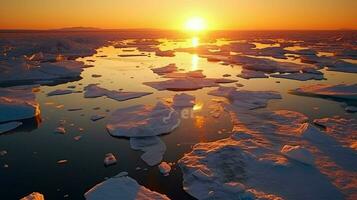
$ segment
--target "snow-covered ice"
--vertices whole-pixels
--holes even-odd
[[[298,146],[284,145],[281,151],[283,154],[290,158],[306,164],[313,165],[314,163],[314,159],[311,153],[306,149],[302,147]]]
[[[125,174],[119,174],[100,183],[95,186],[85,193],[84,195],[87,200],[117,200],[121,199],[130,200],[140,200],[144,199],[151,200],[149,199],[162,200],[169,200],[168,196],[150,190],[145,187],[140,185],[133,179],[128,176],[124,173]]]

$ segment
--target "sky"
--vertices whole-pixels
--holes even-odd
[[[91,27],[115,29],[140,28],[182,29],[186,21],[194,17],[200,17],[205,20],[208,29],[217,30],[294,30],[307,29],[311,30],[334,29],[357,29],[357,0],[130,0],[126,1],[120,0],[0,0],[0,29],[48,29],[68,27]]]

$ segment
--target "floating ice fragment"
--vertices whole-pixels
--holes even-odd
[[[258,78],[268,78],[268,77],[264,72],[251,70],[243,69],[241,73],[242,74],[237,75],[237,76],[245,79]]]
[[[123,101],[135,98],[137,98],[151,94],[153,93],[148,92],[126,92],[110,90],[105,89],[100,87],[95,84],[90,84],[83,89],[85,90],[84,97],[87,98],[94,98],[103,96],[107,96],[109,98],[119,101]]]
[[[47,96],[51,96],[60,95],[70,94],[74,92],[73,90],[65,90],[57,89],[59,90],[55,90],[51,92],[47,93]]]
[[[150,137],[130,138],[130,145],[132,149],[136,150],[140,150],[144,152],[144,153],[141,157],[142,160],[150,166],[153,166],[158,164],[162,161],[163,157],[164,154],[166,150],[166,146],[165,144],[159,137],[153,136],[154,137]]]
[[[93,115],[93,117],[92,115],[90,119],[93,121],[97,121],[106,117],[103,115]]]
[[[161,162],[158,166],[159,170],[164,176],[168,176],[171,170],[171,166],[165,162]]]
[[[161,75],[174,72],[178,70],[177,66],[175,65],[177,64],[172,63],[168,65],[163,67],[151,69],[154,73]]]
[[[113,165],[117,163],[116,157],[111,153],[107,153],[109,154],[106,154],[104,160],[104,164],[107,166]]]
[[[160,102],[159,102],[154,106],[149,106],[141,105],[133,106],[126,108],[119,109],[113,112],[106,127],[111,135],[115,136],[134,137],[141,137],[154,136],[169,133],[175,129],[180,123],[179,115],[176,111]]]

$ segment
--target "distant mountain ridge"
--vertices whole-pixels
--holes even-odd
[[[51,29],[49,30],[56,31],[96,31],[101,30],[103,29],[92,27],[66,27],[64,28],[55,29]]]

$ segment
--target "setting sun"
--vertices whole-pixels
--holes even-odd
[[[207,27],[206,22],[203,18],[197,17],[193,18],[192,18],[186,21],[185,28],[186,30],[191,31],[197,32],[205,30]]]

